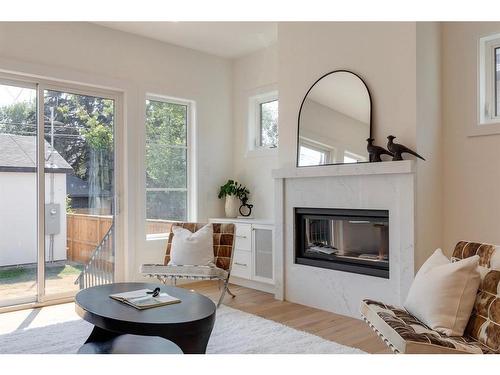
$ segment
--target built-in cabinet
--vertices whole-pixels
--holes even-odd
[[[274,227],[273,223],[266,221],[261,221],[254,219],[242,219],[212,218],[210,222],[235,223],[235,244],[231,275],[231,282],[236,284],[267,291],[273,291],[274,284],[273,265]]]

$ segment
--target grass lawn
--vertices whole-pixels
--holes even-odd
[[[23,265],[16,267],[0,268],[0,283],[5,284],[10,284],[29,281],[32,280],[36,280],[37,268],[33,265],[28,265],[24,266]],[[46,264],[46,279],[60,279],[66,276],[78,276],[83,269],[83,265],[72,263],[66,263],[56,262],[53,264]]]

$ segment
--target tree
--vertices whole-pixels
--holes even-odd
[[[92,158],[90,154],[92,150],[98,151],[103,159],[113,162],[113,134],[114,104],[112,100],[89,96],[72,94],[53,91],[46,91],[44,111],[45,115],[45,139],[50,142],[50,130],[51,106],[54,110],[56,126],[54,132],[54,142],[55,148],[68,163],[73,167],[75,175],[84,180],[90,180],[92,171]],[[111,181],[106,181],[103,190],[111,191]]]
[[[262,139],[261,141],[263,146],[277,147],[278,131],[278,100],[273,101],[261,104],[261,113]]]
[[[0,107],[0,133],[20,134],[29,135],[33,134],[36,130],[36,106],[34,102],[23,101],[25,102],[18,102],[8,106]]]
[[[158,188],[162,189],[171,188],[183,189],[179,191],[147,191],[147,218],[153,218],[179,220],[185,220],[187,215],[186,209],[187,205],[187,183],[187,105],[148,100],[146,106],[146,180],[147,188]]]
[[[104,191],[112,192],[114,103],[112,100],[90,96],[73,94],[54,91],[45,91],[44,116],[45,139],[49,144],[53,139],[54,147],[57,151],[72,167],[75,175],[82,179],[89,182],[91,192],[90,207],[99,209],[101,204],[98,200],[93,200],[92,196],[100,196]],[[0,133],[4,133],[33,136],[37,134],[36,105],[35,101],[24,101],[1,107],[0,112]]]

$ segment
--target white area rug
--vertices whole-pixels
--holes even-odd
[[[216,322],[207,349],[208,354],[294,354],[298,353],[319,354],[363,354],[363,351],[326,340],[314,335],[294,329],[272,321],[221,305],[217,312]],[[79,319],[41,327],[21,329],[8,334],[0,335],[0,353],[5,354],[10,353],[37,354],[41,353],[64,354],[76,353],[91,332],[93,326],[85,321]]]

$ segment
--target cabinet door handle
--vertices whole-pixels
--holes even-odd
[[[248,236],[240,235],[236,235],[237,238],[242,238],[246,239],[247,237]]]
[[[236,262],[233,263],[236,265],[247,267],[247,264]]]

